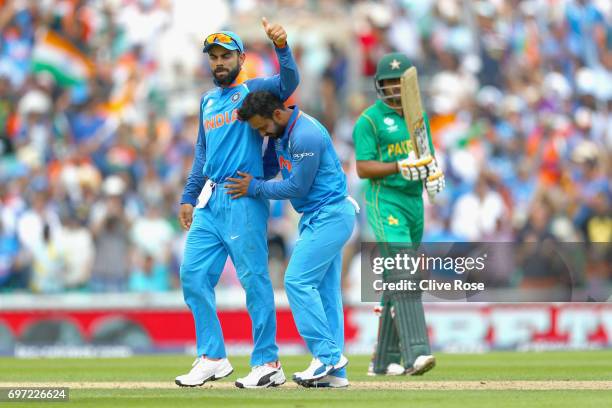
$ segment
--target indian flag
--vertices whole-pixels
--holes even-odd
[[[55,78],[58,84],[62,86],[68,86],[81,83],[89,78],[93,75],[94,66],[91,60],[70,42],[53,31],[45,31],[38,37],[32,53],[32,71],[37,72],[46,71],[51,73]]]

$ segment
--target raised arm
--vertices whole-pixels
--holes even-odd
[[[277,24],[271,24],[264,18],[262,22],[267,35],[275,43],[275,50],[280,66],[280,74],[265,78],[256,78],[248,81],[249,90],[253,92],[265,90],[274,93],[283,101],[287,100],[295,90],[299,83],[299,74],[298,69],[289,47],[286,41],[287,36],[283,27]]]

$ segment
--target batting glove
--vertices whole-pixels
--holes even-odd
[[[430,197],[435,195],[439,193],[444,190],[445,186],[445,179],[444,175],[442,171],[438,170],[437,172],[428,177],[425,186],[428,193]]]
[[[416,158],[412,150],[407,158],[398,162],[398,166],[402,175],[406,180],[413,181],[423,180],[427,179],[429,175],[436,173],[438,169],[436,161],[430,156],[419,159]]]

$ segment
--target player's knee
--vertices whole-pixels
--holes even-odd
[[[198,282],[188,277],[184,279],[181,277],[182,290],[183,294],[183,298],[186,304],[192,309],[195,307],[204,306],[209,303],[209,297],[210,297],[201,282]]]
[[[302,280],[298,277],[290,274],[286,274],[284,278],[284,281],[285,289],[292,292],[301,291],[305,290],[308,285]]]
[[[179,272],[179,277],[182,285],[184,288],[189,281],[190,279],[190,268],[184,263],[180,265]]]
[[[284,285],[286,290],[290,290],[294,288],[297,284],[296,279],[293,277],[287,274],[285,274],[284,279]]]
[[[193,267],[188,264],[183,263],[179,270],[179,276],[182,288],[186,297],[189,293],[191,297],[192,296],[197,296],[203,287],[202,282],[198,282],[197,275],[197,270]]]

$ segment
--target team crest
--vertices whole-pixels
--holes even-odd
[[[240,97],[240,92],[238,92],[233,95],[232,94],[231,100],[232,102],[236,102]]]
[[[390,117],[385,117],[383,120],[384,124],[387,125],[387,131],[391,133],[394,132],[398,131],[399,129],[398,125],[396,124],[394,119]]]
[[[387,218],[388,224],[391,226],[395,225],[399,225],[399,220],[392,215],[389,215]]]

